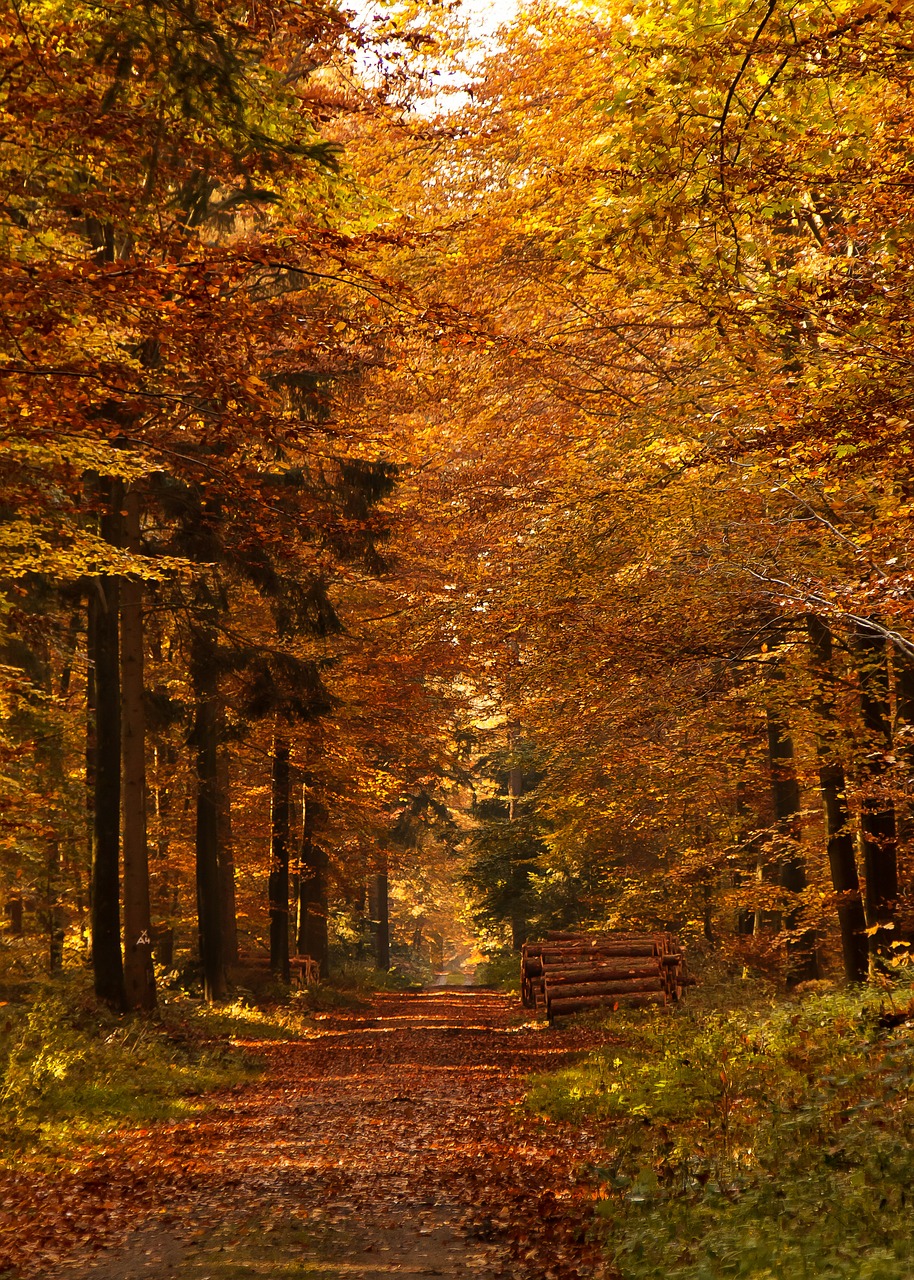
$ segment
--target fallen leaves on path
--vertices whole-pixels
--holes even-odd
[[[517,1023],[517,1002],[496,992],[438,992],[378,995],[365,1011],[318,1015],[307,1040],[245,1045],[266,1059],[265,1075],[256,1082],[215,1096],[199,1118],[115,1134],[105,1151],[72,1156],[52,1170],[29,1163],[0,1181],[1,1264],[30,1278],[65,1260],[74,1266],[156,1219],[189,1239],[229,1225],[258,1210],[259,1231],[293,1217],[318,1234],[338,1232],[340,1242],[333,1275],[435,1274],[566,1280],[604,1275],[603,1255],[588,1239],[594,1196],[578,1171],[601,1154],[595,1135],[576,1127],[537,1120],[517,1108],[528,1073],[553,1069],[593,1044],[600,1034],[590,1029],[551,1030]]]

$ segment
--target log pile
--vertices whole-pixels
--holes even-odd
[[[614,932],[595,935],[550,934],[545,941],[523,944],[521,965],[521,995],[524,1006],[544,1012],[548,1020],[593,1008],[610,1008],[668,1004],[679,1000],[685,987],[694,981],[686,975],[683,950],[670,933],[630,933]]]

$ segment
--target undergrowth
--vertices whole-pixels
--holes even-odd
[[[5,1005],[0,1020],[0,1111],[4,1119],[0,1160],[26,1148],[59,1148],[74,1138],[90,1142],[114,1128],[185,1115],[200,1107],[200,1095],[248,1079],[258,1068],[234,1039],[262,1039],[291,1034],[292,1027],[283,1025],[283,1011],[263,1012],[240,1005],[211,1009],[177,995],[162,1005],[156,1017],[123,1016],[97,1005],[82,975],[48,983],[21,1007]]]
[[[507,992],[520,993],[520,973],[519,958],[516,951],[491,953],[477,969],[474,980],[480,985],[494,987]]]
[[[914,1239],[907,1222],[910,1198],[914,1195],[914,1026],[885,1027],[882,1007],[908,1007],[912,992],[907,986],[893,991],[820,994],[717,1012],[685,1005],[671,1013],[612,1015],[612,1043],[566,1071],[534,1080],[527,1104],[541,1114],[602,1125],[607,1151],[605,1162],[592,1172],[599,1185],[598,1209],[613,1262],[625,1280],[905,1280],[914,1273]]]
[[[310,1035],[312,1015],[327,1010],[362,1007],[373,990],[401,990],[414,984],[400,973],[383,974],[366,964],[353,964],[334,974],[333,985],[322,983],[297,992],[271,978],[257,993],[241,988],[235,1002],[209,1006],[177,981],[163,982],[157,1012],[150,1016],[117,1014],[96,1002],[85,973],[71,970],[52,982],[28,984],[12,1001],[0,1003],[0,1162],[14,1159],[21,1150],[61,1150],[74,1140],[91,1144],[113,1129],[184,1116],[203,1107],[202,1095],[247,1080],[259,1071],[256,1055],[259,1042]]]
[[[328,984],[330,992],[370,995],[372,992],[418,990],[422,989],[425,979],[424,973],[416,974],[411,967],[394,965],[388,970],[380,970],[370,960],[345,957],[337,960],[333,963]],[[319,987],[312,990],[319,992]]]

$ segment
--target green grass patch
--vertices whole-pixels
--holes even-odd
[[[604,1197],[599,1204],[610,1255],[624,1280],[729,1280],[907,1280],[914,1272],[914,1237],[907,1223],[914,1192],[914,1027],[880,1025],[882,1006],[908,1006],[913,992],[906,986],[890,992],[823,993],[717,1011],[685,1005],[672,1012],[615,1014],[610,1024],[615,1041],[568,1070],[533,1081],[527,1106],[550,1117],[601,1123],[605,1135],[606,1159],[594,1172]]]
[[[474,976],[474,981],[480,985],[494,987],[507,992],[520,993],[520,955],[515,951],[491,954],[478,968]]]
[[[97,1005],[82,975],[70,975],[43,987],[22,1007],[7,1005],[0,1027],[0,1107],[5,1118],[0,1157],[12,1158],[24,1148],[57,1149],[73,1139],[90,1142],[112,1129],[182,1116],[200,1109],[203,1094],[246,1080],[258,1071],[253,1058],[233,1041],[289,1036],[293,1028],[262,1012],[241,1006],[210,1009],[186,997],[172,996],[153,1017],[119,1015]]]
[[[421,990],[425,981],[410,969],[394,965],[388,970],[379,970],[368,960],[344,958],[334,961],[326,986],[330,992],[335,992],[340,996],[370,996],[373,992]],[[317,995],[325,983],[318,987],[309,989]]]

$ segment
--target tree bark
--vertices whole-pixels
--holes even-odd
[[[55,837],[48,841],[47,858],[47,882],[46,891],[47,903],[48,959],[49,973],[54,974],[62,970],[63,966],[65,931],[64,909],[59,899],[61,860],[59,839]]]
[[[895,918],[898,895],[897,836],[894,802],[880,792],[886,768],[885,753],[891,744],[888,665],[886,644],[881,635],[860,627],[855,638],[855,647],[859,665],[861,714],[868,739],[865,765],[866,791],[862,797],[860,821],[865,880],[865,903],[867,924],[873,932],[868,936],[871,968],[896,939]]]
[[[329,959],[327,916],[328,899],[327,886],[327,857],[317,838],[321,825],[322,807],[313,795],[313,778],[305,774],[302,795],[302,835],[299,860],[299,887],[297,933],[297,950],[299,954],[311,956],[319,965],[321,977],[327,978]]]
[[[856,861],[855,846],[847,803],[845,771],[837,756],[832,638],[830,630],[820,618],[810,614],[807,619],[814,684],[813,705],[816,716],[816,743],[819,777],[827,839],[827,849],[833,887],[837,897],[837,907],[845,979],[850,983],[865,981],[868,969],[868,953],[865,917]]]
[[[16,894],[10,898],[7,908],[10,925],[10,932],[15,936],[21,936],[24,931],[24,924],[23,920],[24,904],[23,899],[21,895]]]
[[[195,702],[194,732],[197,790],[196,813],[196,876],[199,946],[204,979],[204,990],[207,1003],[223,999],[227,991],[223,945],[218,849],[217,765],[218,745],[218,683],[213,664],[213,645],[208,637],[198,634],[194,636],[191,660],[191,671]]]
[[[131,1009],[153,1009],[157,1005],[152,949],[148,850],[145,742],[143,589],[141,581],[123,578],[120,587],[121,598],[120,663],[121,667],[122,715],[124,910],[124,973],[127,1005]],[[132,490],[125,497],[127,545],[133,552],[140,549],[139,495]]]
[[[239,956],[237,926],[235,869],[233,847],[231,800],[231,764],[229,750],[221,731],[217,753],[217,772],[218,790],[217,811],[218,833],[218,849],[222,919],[223,946],[226,965],[237,964]]]
[[[271,860],[268,886],[270,929],[270,969],[287,983],[290,979],[289,950],[289,847],[290,825],[290,750],[288,740],[277,732],[274,736],[272,757],[271,804]]]
[[[125,1008],[125,988],[120,936],[120,910],[119,889],[121,779],[121,725],[117,577],[103,574],[93,582],[89,598],[90,663],[94,672],[95,708],[95,772],[93,794],[93,853],[91,909],[92,933],[92,961],[95,992],[98,998],[116,1008]],[[115,494],[118,508],[121,494]]]
[[[46,923],[48,935],[48,966],[50,975],[63,969],[66,924],[65,910],[61,895],[61,873],[65,867],[61,851],[61,836],[58,823],[60,814],[55,813],[56,833],[48,840],[46,862]],[[49,768],[55,792],[62,798],[66,787],[65,744],[62,725],[56,724],[51,730],[47,739]],[[80,628],[80,610],[71,616],[66,635],[59,689],[59,695],[62,699],[68,695]],[[53,693],[50,654],[44,663],[45,675],[44,682],[49,691]]]
[[[899,845],[910,850],[914,842],[914,794],[911,789],[914,778],[914,661],[896,648],[893,652],[893,666],[895,678],[897,732],[894,738],[894,752],[900,761],[905,797],[897,813]],[[911,946],[914,942],[912,898],[914,898],[914,886],[908,881],[899,889],[899,922],[904,940]]]
[[[91,932],[94,869],[96,863],[95,814],[95,791],[97,783],[97,738],[96,725],[97,707],[94,660],[97,628],[96,624],[97,612],[92,598],[97,590],[96,579],[89,579],[87,608],[87,655],[84,787],[86,834],[86,864],[89,869],[88,886],[89,923]]]
[[[804,861],[798,847],[800,836],[800,794],[795,765],[793,743],[788,723],[779,712],[769,709],[767,713],[767,730],[773,803],[781,851],[779,862],[779,880],[782,887],[797,895],[806,889],[807,881]],[[793,904],[785,913],[784,923],[787,934],[787,985],[791,986],[818,977],[815,930],[800,928],[801,907]]]
[[[514,822],[518,816],[518,806],[523,790],[523,775],[519,766],[512,764],[508,777],[508,814],[509,822]],[[512,949],[516,952],[520,952],[527,938],[528,924],[521,902],[515,902],[511,912],[511,925]],[[517,725],[511,721],[508,727],[508,741],[509,749],[515,749],[520,732]]]
[[[171,825],[175,818],[175,789],[172,780],[177,762],[177,751],[171,742],[161,738],[154,748],[156,784],[152,790],[152,805],[154,817],[154,837],[150,847],[151,894],[153,914],[173,924],[178,912],[179,873],[170,858],[171,842]],[[160,941],[154,948],[154,953],[159,962],[166,966],[170,963],[163,951],[163,946]],[[185,813],[189,802],[185,799]]]
[[[374,948],[375,967],[379,970],[386,972],[390,969],[389,895],[388,886],[388,874],[385,855],[383,867],[375,873],[372,879],[370,895],[370,910]]]

